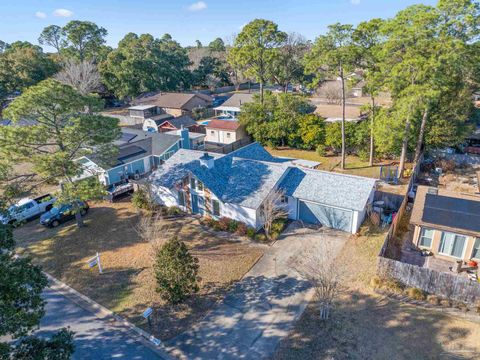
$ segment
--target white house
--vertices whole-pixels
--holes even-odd
[[[235,117],[237,117],[241,110],[241,107],[243,104],[253,102],[253,94],[238,93],[234,94],[221,105],[214,108],[216,115],[229,115]]]
[[[242,139],[247,136],[247,135],[243,127],[236,121],[229,120],[225,120],[213,119],[205,126],[206,130],[206,136],[205,140],[208,142],[220,144],[229,144]]]
[[[320,224],[353,233],[357,232],[365,217],[367,209],[373,201],[375,179],[347,175],[308,169],[297,166],[289,159],[275,158],[256,142],[227,155],[209,154],[198,151],[181,149],[157,169],[148,179],[159,203],[168,206],[177,206],[190,213],[206,215],[216,218],[227,217],[243,222],[250,226],[258,229],[263,225],[260,214],[260,207],[269,194],[275,189],[283,189],[285,193],[283,200],[288,209],[290,219],[303,221],[307,223]]]

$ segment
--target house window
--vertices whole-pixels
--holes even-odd
[[[203,191],[203,183],[200,181],[198,181],[197,184],[197,188],[199,191]]]
[[[458,258],[463,258],[464,249],[466,241],[466,237],[461,235],[456,234],[447,232],[443,232],[442,235],[439,248],[439,253],[442,254]]]
[[[428,248],[431,248],[432,241],[434,232],[434,230],[430,229],[422,228],[420,233],[420,237],[419,244],[420,246]]]
[[[192,189],[196,189],[196,179],[192,177],[190,180],[191,187]]]
[[[182,182],[184,187],[185,187],[187,186],[189,182],[189,178],[188,177],[184,177]]]
[[[232,133],[227,132],[226,135],[227,138],[230,138],[231,134]]]
[[[220,205],[219,201],[215,200],[212,200],[213,214],[213,215],[218,216],[220,215]]]
[[[178,191],[178,204],[181,206],[185,206],[185,195],[183,191]]]
[[[214,135],[215,133],[216,132],[212,130],[210,133],[212,134],[210,135]]]
[[[473,249],[472,258],[479,259],[480,259],[480,238],[476,238]]]
[[[284,195],[282,195],[280,200],[282,204],[283,203],[284,204],[288,203],[288,196]]]

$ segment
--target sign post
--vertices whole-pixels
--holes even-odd
[[[149,307],[143,312],[142,316],[146,319],[147,319],[150,331],[151,331],[151,327],[152,328],[150,316],[152,315],[153,311],[154,310],[150,307]]]
[[[102,274],[103,272],[103,270],[101,265],[100,256],[100,255],[97,251],[96,256],[95,256],[91,258],[87,261],[88,265],[90,268],[94,267],[98,265],[99,273]]]

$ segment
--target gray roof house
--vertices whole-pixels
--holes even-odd
[[[118,147],[118,152],[113,159],[104,159],[95,153],[84,156],[77,160],[82,166],[84,170],[78,179],[96,175],[102,183],[106,185],[113,185],[121,183],[130,178],[138,178],[150,173],[154,169],[174,154],[182,146],[182,142],[184,135],[188,140],[188,130],[185,129],[185,133],[180,135],[145,132],[141,130],[130,128],[122,128],[121,136],[113,144]]]
[[[188,212],[210,216],[215,218],[226,217],[241,221],[252,227],[258,228],[262,226],[260,207],[270,193],[275,189],[282,189],[285,195],[282,199],[282,205],[288,210],[289,218],[307,223],[318,224],[354,233],[357,232],[365,217],[367,208],[373,200],[375,179],[366,178],[309,169],[296,165],[295,159],[278,158],[271,156],[259,143],[253,143],[227,155],[209,154],[198,151],[180,149],[149,176],[147,180],[154,190],[159,203],[169,206],[178,206]]]

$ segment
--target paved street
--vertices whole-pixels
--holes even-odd
[[[209,314],[193,328],[170,341],[166,345],[177,349],[176,354],[189,359],[257,359],[266,358],[272,355],[281,339],[288,334],[294,322],[302,313],[312,293],[311,287],[292,270],[297,254],[315,250],[315,246],[328,240],[329,256],[334,257],[342,247],[349,235],[343,232],[330,230],[310,230],[300,229],[290,226],[287,230],[287,234],[275,243],[251,270],[242,281],[236,284],[219,306]]]
[[[46,316],[42,319],[39,334],[43,333],[48,334],[61,328],[69,326],[75,333],[75,340],[76,350],[72,359],[84,360],[89,359],[161,359],[157,354],[150,349],[142,344],[138,335],[124,326],[111,320],[103,320],[98,318],[92,313],[84,309],[58,292],[47,287],[43,295],[47,301],[46,310]]]

